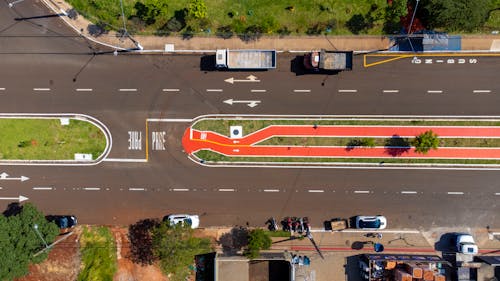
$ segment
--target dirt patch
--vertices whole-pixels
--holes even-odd
[[[79,270],[80,263],[79,248],[79,244],[78,242],[79,232],[77,228],[73,233],[57,244],[53,248],[50,252],[48,258],[43,262],[39,264],[31,265],[29,269],[29,274],[15,281],[69,281],[76,280]],[[60,239],[64,236],[61,236],[56,239]]]
[[[130,253],[130,244],[128,238],[128,229],[126,228],[112,227],[111,230],[115,238],[116,243],[117,247],[117,263],[118,267],[113,281],[135,281],[150,280],[167,281],[169,280],[161,271],[156,265],[144,266],[139,265],[134,263],[129,259]]]

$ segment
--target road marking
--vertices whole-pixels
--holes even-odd
[[[239,149],[233,149],[233,152],[239,152]]]
[[[50,88],[33,88],[34,91],[50,91]]]
[[[221,89],[206,89],[207,92],[223,92],[223,90]]]
[[[473,90],[473,93],[491,93],[491,90]]]
[[[172,118],[148,118],[147,121],[150,122],[191,122],[194,120],[192,119],[186,119],[178,118],[180,119]]]
[[[357,190],[353,192],[356,194],[369,194],[370,192],[371,191],[363,190]]]
[[[51,190],[54,188],[50,187],[33,187],[33,190]]]
[[[145,191],[145,188],[130,188],[127,190],[132,191]]]
[[[293,92],[302,93],[307,93],[311,92],[311,90],[305,89],[294,89]]]
[[[448,195],[462,195],[465,193],[463,192],[447,192]]]
[[[496,192],[498,193],[495,193],[495,195],[500,196],[500,192]]]
[[[177,89],[162,89],[163,92],[178,92],[181,90]]]
[[[325,191],[323,190],[317,190],[311,189],[313,190],[308,190],[308,192],[313,193],[322,193]]]
[[[98,191],[102,188],[91,187],[87,187],[89,188],[83,188],[84,190],[91,191]]]
[[[218,189],[218,191],[223,192],[233,192],[236,190],[232,189]]]
[[[79,92],[91,92],[94,90],[90,88],[77,88],[76,91]]]
[[[0,88],[0,91],[5,91],[7,89],[5,88]]]
[[[256,89],[251,89],[252,94],[253,93],[262,92],[266,92],[266,90]]]
[[[417,192],[415,191],[401,191],[401,194],[417,194]]]
[[[279,192],[279,189],[264,189],[264,192]]]
[[[413,234],[417,234],[421,232],[417,230],[406,230],[400,229],[402,230],[377,230],[378,233],[400,233]],[[346,229],[341,231],[344,233],[344,232],[349,233],[358,233],[373,232],[373,230],[352,230]]]
[[[427,93],[443,93],[443,91],[441,90],[427,90]]]
[[[180,192],[184,192],[189,191],[189,189],[175,188],[171,190],[174,190],[172,191]]]
[[[357,91],[358,90],[346,89],[342,89],[337,91],[340,93],[356,93]]]
[[[103,161],[110,162],[147,162],[147,160],[145,159],[132,159],[116,158],[105,158],[107,159],[103,159]]]
[[[136,92],[137,90],[138,89],[130,88],[120,88],[119,91],[122,92]]]
[[[383,93],[397,93],[400,91],[398,90],[383,90]]]

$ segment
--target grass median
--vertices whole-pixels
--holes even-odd
[[[74,160],[74,153],[92,154],[94,160],[98,158],[103,152],[106,146],[106,139],[102,131],[91,123],[86,121],[71,119],[68,125],[61,125],[60,119],[20,119],[0,118],[0,131],[2,135],[0,139],[0,160]]]
[[[109,228],[105,227],[88,227],[84,226],[80,240],[82,260],[83,265],[78,276],[78,281],[96,280],[107,281],[112,281],[117,268],[116,261],[116,248],[114,239]]]

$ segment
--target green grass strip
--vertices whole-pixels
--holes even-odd
[[[103,152],[106,146],[106,139],[102,131],[91,123],[86,121],[71,119],[69,125],[62,126],[59,119],[10,119],[0,118],[0,131],[2,135],[0,139],[0,160],[74,160],[74,154],[79,153],[92,154],[94,160],[98,158]]]
[[[101,281],[112,281],[117,268],[116,246],[110,229],[106,227],[84,227],[82,234],[80,237],[81,253],[83,266],[78,276],[78,281],[98,280]]]
[[[305,162],[314,163],[382,163],[409,164],[500,164],[500,160],[469,159],[433,159],[391,158],[316,158],[272,157],[228,157],[212,151],[202,150],[195,153],[197,157],[205,161],[205,163],[210,162],[264,162],[287,163],[307,163]]]

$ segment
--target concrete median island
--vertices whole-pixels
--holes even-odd
[[[45,160],[49,161],[56,160],[94,160],[100,157],[104,152],[107,146],[107,139],[101,128],[86,120],[79,120],[74,118],[38,117],[29,118],[27,117],[4,117],[0,116],[0,131],[2,135],[0,139],[0,161],[21,160],[30,161]],[[75,159],[79,157],[90,159]]]
[[[420,166],[424,165],[479,166],[492,167],[500,165],[500,119],[438,118],[405,117],[401,118],[380,117],[376,118],[333,118],[318,116],[294,118],[219,118],[210,115],[209,118],[198,119],[184,134],[183,145],[191,159],[205,165],[236,165],[240,164],[271,165],[315,165],[329,165],[354,164]],[[421,149],[420,136],[429,132],[435,135],[435,145]]]

